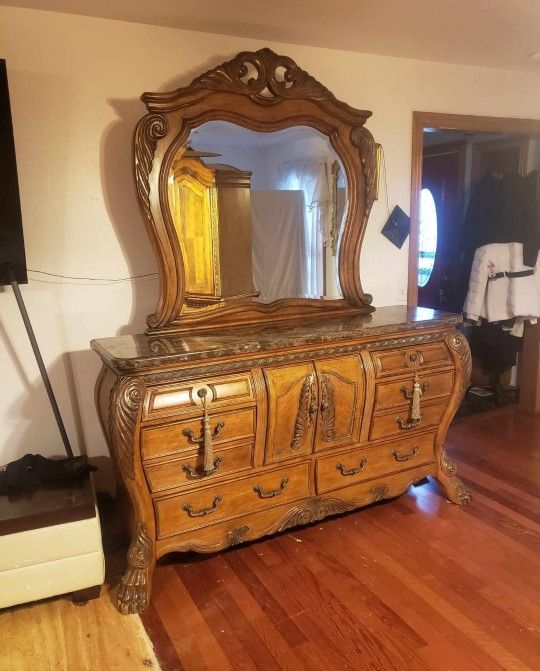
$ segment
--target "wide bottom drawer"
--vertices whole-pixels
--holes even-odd
[[[317,460],[316,469],[316,479],[317,493],[322,493],[341,488],[345,486],[432,462],[434,458],[434,432],[398,441],[393,441],[381,446],[361,448]]]
[[[262,471],[255,475],[222,484],[216,484],[212,486],[154,501],[156,516],[158,537],[162,538],[209,525],[247,513],[307,496],[309,491],[309,463],[306,462],[280,469],[269,471]]]

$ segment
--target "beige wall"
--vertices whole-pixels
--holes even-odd
[[[7,58],[28,261],[29,268],[82,277],[121,277],[155,272],[156,265],[136,205],[132,183],[130,148],[132,129],[145,110],[138,97],[145,90],[166,89],[189,82],[194,75],[244,50],[266,46],[259,41],[51,13],[0,7],[0,57]],[[540,118],[540,75],[406,60],[291,45],[268,45],[291,56],[349,104],[375,112],[367,125],[386,150],[390,207],[397,203],[409,212],[411,111],[416,110]],[[23,290],[75,449],[86,449],[93,458],[107,454],[94,409],[92,388],[100,364],[87,345],[91,338],[140,331],[156,300],[156,279],[111,284],[61,283],[32,274],[32,281]],[[10,290],[0,290],[0,464],[26,452],[61,453],[61,446]],[[405,301],[407,247],[397,251],[379,232],[386,215],[383,197],[373,210],[364,244],[362,278],[365,289],[373,294],[376,306]]]

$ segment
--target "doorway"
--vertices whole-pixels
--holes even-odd
[[[413,112],[413,127],[411,197],[411,228],[409,254],[408,305],[461,313],[468,286],[468,278],[463,271],[463,238],[467,232],[465,215],[469,201],[485,174],[525,174],[534,169],[540,170],[540,120],[512,119]],[[538,326],[526,329],[521,357],[521,374],[518,381],[516,370],[505,375],[504,383],[508,386],[511,382],[521,388],[520,407],[530,412],[540,412],[540,345]],[[473,383],[487,382],[487,378],[481,374],[482,368],[473,356]]]

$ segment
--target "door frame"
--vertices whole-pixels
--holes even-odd
[[[423,128],[435,128],[439,130],[455,130],[481,132],[528,134],[540,135],[540,119],[496,117],[413,111],[412,131],[411,180],[410,203],[410,223],[407,304],[412,307],[416,307],[418,302],[417,274],[419,245],[419,210],[422,179],[423,135]],[[527,412],[540,413],[540,326],[537,324],[526,329],[521,360],[520,399],[519,408]]]
[[[423,129],[427,127],[439,130],[457,130],[479,132],[530,134],[540,134],[540,119],[493,117],[413,111],[412,132],[411,179],[410,204],[410,225],[408,271],[407,305],[416,307],[418,302],[417,272],[419,237],[419,208],[422,179]]]

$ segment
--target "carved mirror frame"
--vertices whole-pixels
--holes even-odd
[[[375,196],[376,150],[374,139],[364,125],[371,112],[355,109],[340,101],[326,88],[289,58],[265,48],[255,52],[242,52],[232,59],[194,79],[188,86],[166,93],[145,93],[141,98],[149,111],[137,124],[134,139],[134,174],[139,205],[158,258],[160,275],[160,294],[156,312],[147,318],[151,333],[207,329],[230,325],[266,323],[292,319],[371,311],[372,296],[363,292],[360,279],[360,251],[369,213]],[[206,122],[215,120],[227,121],[260,132],[278,131],[293,126],[309,126],[326,135],[341,161],[347,182],[347,211],[340,238],[338,262],[340,288],[344,299],[284,298],[271,303],[260,303],[249,298],[202,307],[189,306],[185,300],[184,264],[168,201],[168,175],[178,150],[185,145],[192,129]]]

